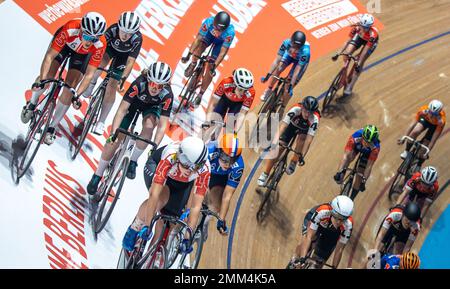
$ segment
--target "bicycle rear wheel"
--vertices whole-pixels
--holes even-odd
[[[122,158],[117,170],[112,170],[113,176],[108,179],[108,183],[105,187],[105,189],[102,193],[101,198],[99,209],[97,211],[95,216],[94,227],[96,234],[100,233],[103,229],[108,221],[114,209],[116,203],[119,198],[121,191],[123,185],[126,177],[126,172],[128,168],[129,158]],[[109,207],[104,215],[105,208],[108,201],[109,197],[113,198]],[[114,196],[111,194],[112,190],[117,185]]]
[[[336,76],[333,81],[326,93],[322,105],[322,111],[324,112],[330,103],[331,103],[335,96],[337,92],[340,88],[339,86],[342,76],[343,71],[341,70]]]
[[[55,107],[55,103],[53,99],[49,99],[45,105],[41,114],[38,110],[34,113],[40,113],[35,124],[30,126],[26,139],[26,146],[22,155],[22,158],[16,164],[16,183],[24,175],[30,166],[36,155],[44,139],[52,117]],[[32,146],[37,139],[35,147]]]
[[[285,169],[285,162],[281,160],[282,161],[278,162],[273,172],[269,177],[268,182],[269,186],[268,184],[266,191],[264,195],[264,198],[256,214],[257,220],[260,224],[270,212],[271,205],[273,201],[271,198],[272,192],[276,190],[279,182],[280,181]]]
[[[88,134],[93,124],[98,116],[103,99],[105,91],[104,89],[100,87],[97,93],[94,95],[93,100],[89,105],[88,109],[82,124],[83,128],[82,132],[73,152],[70,159],[75,160],[83,145]]]
[[[392,203],[396,203],[398,199],[398,198],[402,192],[403,187],[405,180],[404,175],[403,175],[398,171],[395,176],[393,181],[390,187],[388,195],[389,199]]]

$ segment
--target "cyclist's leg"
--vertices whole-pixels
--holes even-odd
[[[191,63],[188,65],[184,73],[185,77],[189,77],[191,76],[199,58],[196,56],[201,56],[207,47],[212,44],[212,39],[210,35],[210,33],[208,33],[202,40],[198,47],[193,52]]]
[[[212,52],[211,56],[205,64],[205,68],[202,77],[200,90],[195,101],[196,105],[200,104],[201,99],[204,93],[207,89],[211,82],[213,77],[211,74],[211,71],[213,67],[213,63],[215,62],[221,51],[222,47],[223,41],[214,41],[212,45],[213,45]]]
[[[289,124],[281,135],[279,139],[279,142],[284,145],[288,145],[292,139],[292,138],[296,137],[297,133],[297,129],[291,124]],[[283,152],[284,148],[279,147],[279,151],[277,157],[272,159],[268,159],[266,162],[264,173],[268,175],[270,172],[273,166],[278,160],[278,159]]]
[[[355,176],[353,184],[352,191],[352,192],[350,197],[353,201],[360,190],[361,182],[362,184],[362,179],[359,173],[364,175],[367,165],[368,160],[368,156],[364,155],[362,156],[361,156],[359,164],[357,168],[356,169],[357,174]]]
[[[283,56],[281,60],[276,68],[273,73],[273,76],[275,76],[279,77],[280,75],[294,60],[293,58],[289,56],[287,52],[283,55]],[[263,100],[267,99],[267,98],[271,92],[278,80],[272,77],[271,77],[268,82],[268,88],[264,91],[263,96]]]
[[[427,130],[424,137],[422,138],[421,143],[426,146],[429,147],[429,145],[435,134],[440,133],[436,131],[436,126],[428,123],[429,124],[425,127]],[[420,148],[418,158],[419,156],[419,160],[418,164],[420,168],[421,167],[425,160],[428,159],[428,156],[424,156],[425,152],[426,151],[422,148]],[[431,150],[430,148],[430,152],[431,154]]]
[[[351,92],[359,77],[364,67],[365,63],[372,53],[373,53],[377,46],[377,44],[374,44],[373,46],[369,48],[365,46],[362,48],[363,50],[360,56],[360,61],[359,59],[360,66],[360,70],[359,72],[353,71],[352,79],[351,80],[349,84],[347,85],[346,90],[350,91]]]
[[[302,132],[298,134],[297,133],[296,139],[294,143],[294,147],[293,149],[298,152],[301,152],[303,149],[307,135],[307,134]],[[297,165],[300,157],[299,155],[294,153],[291,159],[288,167],[286,171],[288,174],[289,175],[293,173],[294,172]]]
[[[209,113],[208,113],[206,117],[207,121],[211,121],[214,120],[224,122],[224,118],[228,109],[227,100],[225,96],[218,98],[214,95],[213,98],[210,103],[210,106],[212,102],[214,106],[214,107],[210,108],[213,110]],[[212,125],[204,131],[205,138],[204,141],[206,141],[210,139],[216,139],[221,130],[216,126]]]
[[[415,140],[416,140],[419,135],[425,130],[426,130],[429,124],[424,118],[420,118],[419,120],[413,128],[408,136]],[[404,152],[401,155],[402,158],[406,158],[406,157],[410,150],[413,144],[413,143],[406,140],[406,148]]]
[[[97,70],[94,75],[89,86],[82,95],[82,96],[86,98],[90,96],[91,96],[98,79],[102,72],[101,70]],[[108,49],[107,49],[103,56],[102,60],[99,66],[99,68],[105,68],[108,63],[110,62],[111,58],[108,53]]]

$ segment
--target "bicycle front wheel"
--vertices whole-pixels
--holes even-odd
[[[147,259],[146,257],[146,259],[139,268],[142,269],[166,269],[166,259],[167,253],[163,245],[159,242],[151,246]]]
[[[126,177],[126,172],[128,168],[129,162],[129,158],[123,158],[120,163],[117,169],[112,171],[113,176],[108,178],[108,183],[105,187],[105,190],[101,194],[100,205],[96,213],[95,218],[95,233],[97,234],[101,232],[105,226],[109,219],[114,209],[116,203],[119,198],[121,191],[123,185]],[[111,202],[109,206],[105,212],[105,209],[110,197],[112,198]],[[113,193],[113,189],[115,189],[115,194]]]
[[[388,195],[389,199],[392,203],[396,203],[398,199],[398,198],[402,192],[405,179],[403,175],[398,171],[395,176],[393,181],[390,187]]]
[[[341,191],[340,195],[344,195],[345,196],[350,197],[351,192],[353,184],[353,178],[350,174],[344,181],[344,185]]]

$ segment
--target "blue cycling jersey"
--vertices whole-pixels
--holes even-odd
[[[304,65],[309,63],[311,51],[309,43],[305,43],[300,49],[296,50],[291,50],[291,39],[289,38],[285,40],[282,43],[278,52],[278,56],[279,55],[283,57],[283,59],[290,60],[295,60],[296,64]],[[293,61],[288,61],[291,62]]]
[[[214,17],[210,17],[206,19],[203,22],[199,31],[199,34],[203,37],[213,37],[215,41],[212,42],[216,43],[219,42],[223,42],[223,46],[226,47],[230,47],[231,44],[235,36],[235,32],[233,24],[230,24],[226,30],[221,33],[215,29],[213,24],[214,20]]]
[[[212,141],[207,144],[209,153],[210,169],[211,176],[216,175],[228,175],[227,185],[237,189],[244,170],[244,161],[241,155],[232,166],[227,170],[223,170],[219,163],[220,150],[218,147],[218,141]]]
[[[381,259],[381,269],[400,269],[400,259],[401,255],[384,255]]]
[[[362,139],[363,129],[360,129],[353,133],[352,136],[354,143],[354,147],[356,151],[362,154],[367,155],[371,153],[376,150],[380,151],[380,143],[378,139],[374,141],[373,145],[370,147],[365,147],[363,146],[361,141]]]

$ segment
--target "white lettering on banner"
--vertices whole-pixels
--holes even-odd
[[[149,38],[163,45],[164,41],[155,33],[159,34],[167,40],[173,32],[176,26],[189,8],[193,2],[193,0],[186,0],[177,2],[173,0],[169,1],[151,0],[143,0],[136,9],[136,12],[140,17],[142,21],[141,24],[142,27],[141,32]]]
[[[323,27],[319,29],[312,32],[312,35],[318,39],[331,33],[332,31],[327,27]]]
[[[235,27],[235,31],[242,34],[247,29],[248,25],[253,19],[261,10],[261,9],[267,5],[266,1],[256,0],[243,1],[231,0],[219,0],[218,4],[224,7],[221,10],[218,5],[214,5],[213,8],[216,12],[214,15],[218,12],[224,10],[228,10],[230,13],[234,27]]]
[[[45,4],[46,7],[47,8],[38,14],[43,20],[49,24],[56,21],[61,17],[68,13],[80,8],[83,4],[84,4],[91,0],[62,0],[52,5]]]
[[[325,6],[335,2],[336,2],[341,0],[294,0],[282,4],[282,7],[286,10],[294,17]]]

